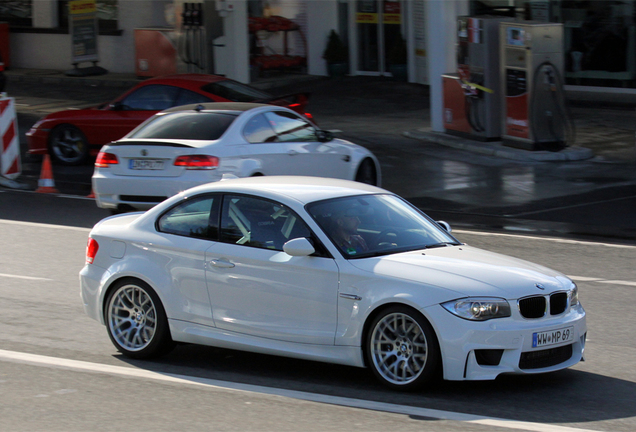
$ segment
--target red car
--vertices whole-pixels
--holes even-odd
[[[37,121],[26,135],[30,154],[44,155],[48,152],[54,160],[65,165],[79,165],[87,162],[90,156],[94,156],[103,145],[120,138],[157,112],[173,107],[187,104],[213,102],[253,102],[268,103],[287,107],[301,114],[311,118],[305,111],[308,95],[303,93],[294,95],[275,97],[268,93],[221,76],[201,74],[180,74],[149,79],[140,83],[110,103],[87,109],[59,111],[48,115]]]

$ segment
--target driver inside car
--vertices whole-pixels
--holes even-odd
[[[362,214],[360,209],[353,207],[354,208],[345,209],[338,211],[334,214],[332,229],[332,237],[336,245],[344,252],[348,255],[353,255],[365,252],[369,250],[365,240],[362,236],[358,234],[358,227],[360,223],[359,216]]]

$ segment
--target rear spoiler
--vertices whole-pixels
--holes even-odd
[[[115,141],[108,144],[108,146],[120,146],[124,145],[137,146],[157,146],[172,147],[193,148],[193,146],[188,145],[180,143],[172,142],[163,142],[141,141],[130,141],[124,140],[122,141]]]

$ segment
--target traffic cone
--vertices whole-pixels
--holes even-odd
[[[60,193],[55,187],[52,172],[52,168],[49,154],[46,154],[43,160],[41,174],[40,178],[38,181],[38,188],[35,192],[44,193]]]
[[[95,198],[95,194],[93,189],[92,188],[90,194],[85,197],[87,198]]]

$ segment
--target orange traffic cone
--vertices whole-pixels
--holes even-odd
[[[60,193],[55,187],[52,172],[52,168],[49,154],[46,154],[43,160],[41,174],[40,178],[38,181],[38,188],[35,192],[44,193]]]
[[[95,198],[95,194],[93,189],[92,188],[90,194],[85,197],[87,198]]]

